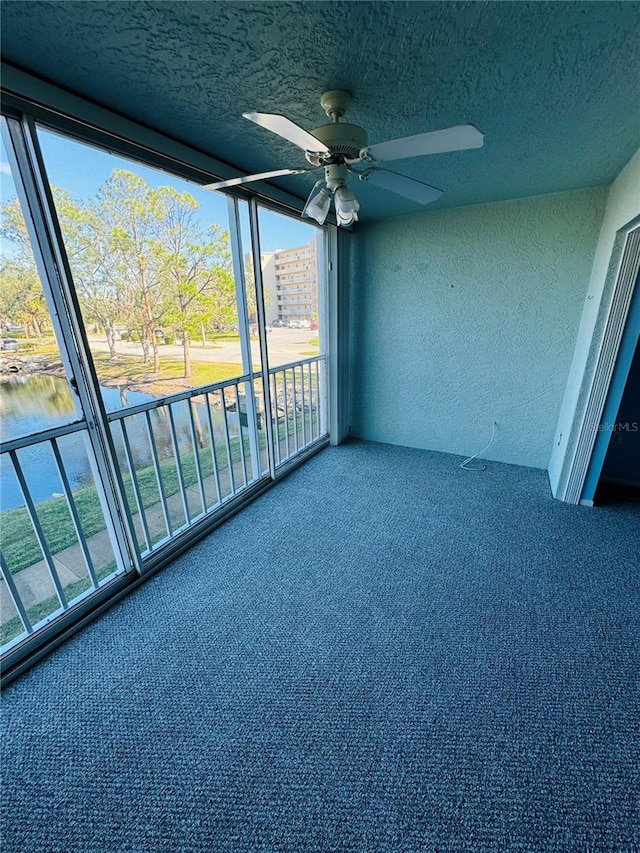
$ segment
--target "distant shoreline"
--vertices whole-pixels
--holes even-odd
[[[0,384],[21,377],[44,375],[65,379],[66,375],[62,362],[49,356],[28,356],[19,355],[11,357],[4,357],[0,359]],[[144,393],[159,397],[182,391],[186,388],[192,387],[188,381],[182,378],[163,378],[150,374],[149,379],[120,381],[111,377],[98,377],[99,384],[106,387]]]

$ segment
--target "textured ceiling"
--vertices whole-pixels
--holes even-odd
[[[390,168],[444,189],[445,195],[432,207],[450,207],[610,183],[640,145],[638,94],[640,59],[640,4],[633,2],[254,2],[128,2],[28,2],[3,2],[2,17],[2,52],[5,60],[200,149],[246,173],[303,164],[303,152],[240,117],[243,111],[281,112],[309,130],[326,120],[318,98],[328,88],[347,88],[355,99],[347,119],[366,127],[371,143],[469,121],[486,133],[484,149],[397,161]],[[358,184],[364,219],[413,212],[420,206],[382,190]],[[307,175],[279,179],[273,183],[304,198],[316,178]]]

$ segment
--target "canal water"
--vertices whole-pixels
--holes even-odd
[[[3,441],[29,435],[78,420],[81,415],[74,405],[74,397],[65,378],[45,375],[3,377],[0,381],[0,436]],[[39,502],[61,493],[62,489],[49,443],[45,442],[18,450],[19,460],[34,502]],[[66,473],[72,488],[91,484],[93,478],[85,444],[85,431],[61,438],[59,444]],[[2,455],[0,466],[0,511],[25,504],[7,453]],[[127,430],[136,467],[151,464],[150,452],[142,415],[127,419]],[[108,387],[100,387],[107,412],[119,410],[154,399],[152,395],[140,392]],[[161,456],[169,453],[171,441],[167,423],[166,407],[151,412],[158,449]],[[173,406],[179,445],[190,445],[190,427],[187,406],[184,402]],[[212,410],[212,419],[216,440],[224,441],[224,425],[221,411]],[[113,430],[114,442],[118,455],[123,456],[120,428],[116,425]],[[229,414],[229,432],[231,436],[239,434],[237,420]]]

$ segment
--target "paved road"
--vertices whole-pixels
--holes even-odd
[[[309,357],[319,349],[309,342],[318,336],[318,331],[277,328],[269,329],[267,337],[270,365],[272,367]],[[239,341],[220,340],[203,347],[199,341],[192,342],[191,351],[192,362],[215,362],[239,364],[242,362],[240,345]],[[141,355],[140,343],[118,341],[116,345],[117,352],[130,355]],[[91,350],[98,352],[108,352],[108,347],[104,335],[88,334]],[[160,344],[160,354],[180,359],[183,353],[182,345]],[[258,338],[252,338],[251,343],[252,358],[255,364],[259,363],[260,355]]]

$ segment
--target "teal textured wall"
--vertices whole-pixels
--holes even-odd
[[[398,218],[363,226],[353,240],[351,434],[362,438],[465,455],[481,450],[490,439],[493,421],[498,422],[495,439],[485,458],[536,467],[547,467],[606,201],[607,188],[603,187]]]

